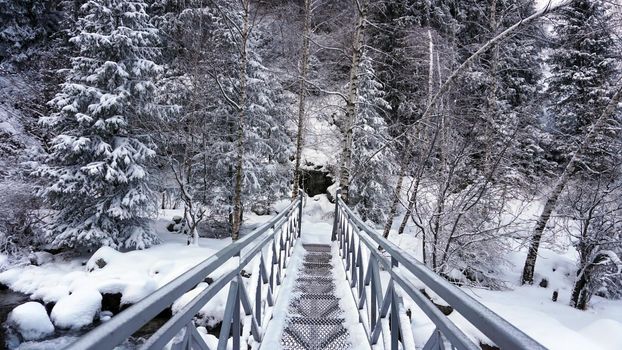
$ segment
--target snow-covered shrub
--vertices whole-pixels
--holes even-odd
[[[595,294],[611,298],[622,298],[622,182],[606,176],[600,176],[594,179],[583,179],[572,184],[559,211],[565,218],[565,226],[579,255],[578,269],[571,297],[571,305],[580,309],[586,309],[589,305],[591,297]]]
[[[43,241],[41,224],[44,214],[39,211],[40,204],[38,200],[34,195],[34,190],[32,186],[22,182],[10,181],[0,182],[0,253],[12,255],[24,250],[30,249],[34,246],[40,245]]]

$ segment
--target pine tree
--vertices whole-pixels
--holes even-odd
[[[148,226],[147,219],[153,198],[147,183],[149,177],[145,164],[156,154],[143,137],[139,136],[139,118],[149,118],[149,106],[154,94],[153,76],[161,69],[153,60],[157,55],[158,32],[150,23],[143,1],[91,0],[81,6],[77,34],[70,39],[79,52],[71,61],[71,67],[66,70],[66,80],[60,91],[50,103],[57,111],[41,121],[56,133],[46,165],[37,170],[36,174],[50,182],[39,191],[55,211],[55,217],[49,228],[49,237],[54,245],[73,247],[88,246],[95,247],[103,245],[141,249],[157,243],[158,239]]]

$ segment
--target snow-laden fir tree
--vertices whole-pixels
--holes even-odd
[[[61,0],[0,0],[0,63],[7,62],[17,64],[24,63],[36,53],[36,49],[33,45],[42,40],[50,33],[56,31],[61,17],[61,12],[56,9]]]
[[[95,247],[105,245],[120,248],[145,248],[157,242],[157,238],[148,226],[147,217],[152,206],[152,193],[147,185],[148,175],[145,165],[155,153],[138,129],[139,118],[147,118],[154,91],[153,77],[161,69],[153,60],[157,54],[158,32],[150,23],[143,1],[107,0],[91,0],[81,6],[77,33],[70,40],[76,47],[77,55],[71,58],[71,67],[65,71],[66,79],[60,91],[50,103],[57,111],[50,116],[42,119],[42,123],[51,127],[55,134],[47,162],[36,171],[36,175],[43,177],[47,182],[39,192],[49,203],[55,214],[49,228],[49,237],[53,245],[70,247],[87,246]]]
[[[382,146],[389,138],[388,129],[385,117],[386,111],[391,110],[388,102],[384,100],[383,85],[377,80],[371,58],[364,51],[359,70],[360,75],[359,80],[357,115],[353,132],[353,167],[350,202],[363,219],[378,223],[386,221],[387,210],[393,194],[391,177],[395,174],[395,161],[390,148],[370,158],[372,154]]]
[[[551,106],[550,110],[556,134],[555,147],[560,162],[566,162],[610,100],[613,82],[616,78],[614,42],[612,36],[611,16],[607,14],[605,6],[606,1],[598,0],[575,0],[559,11],[560,22],[555,28],[558,45],[552,51],[549,58],[551,76],[548,80],[548,90]],[[610,143],[610,138],[616,137],[615,128],[609,128],[601,133],[583,157],[582,167],[591,172],[600,172],[610,170],[611,162],[607,160],[607,147]]]
[[[245,143],[244,200],[250,204],[268,205],[276,199],[284,197],[287,193],[291,183],[289,157],[293,152],[293,141],[287,130],[289,116],[287,106],[291,103],[285,95],[283,88],[277,79],[262,63],[261,58],[256,49],[262,39],[252,37],[250,44],[247,89],[248,90],[247,123],[245,127]]]

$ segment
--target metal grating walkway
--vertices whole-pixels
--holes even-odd
[[[302,294],[290,302],[288,310],[290,317],[281,337],[281,344],[284,350],[342,350],[351,349],[348,332],[344,325],[343,312],[340,308],[338,299],[335,295],[335,285],[332,278],[333,268],[331,261],[331,247],[327,245],[303,244],[305,251],[304,261],[296,282],[295,289]]]

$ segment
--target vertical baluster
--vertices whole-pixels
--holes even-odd
[[[391,299],[391,312],[390,319],[391,341],[391,350],[398,350],[400,329],[399,325],[398,304],[397,300],[397,296],[395,288],[392,288]],[[392,257],[391,260],[392,269],[398,267],[398,261]]]
[[[235,306],[238,305],[238,320],[239,318],[239,312],[238,291],[238,283],[235,279],[230,282],[228,295],[225,307],[223,320],[220,331],[218,345],[217,350],[226,350],[227,346],[227,342],[229,337],[232,321],[236,308]]]
[[[270,283],[270,287],[273,291],[274,290],[275,284],[275,266],[277,262],[276,251],[276,236],[272,241],[272,254],[270,272],[270,279],[269,277]]]
[[[361,262],[360,261],[359,251],[360,249],[360,236],[359,238],[359,246],[355,249],[353,249],[353,261],[351,275],[352,278],[350,288],[354,288],[358,291],[359,291],[358,284],[359,279],[358,276],[358,268]]]
[[[335,201],[335,208],[334,215],[333,228],[331,236],[331,241],[335,241],[338,239],[340,215],[339,214],[339,197],[341,192],[341,188],[336,190]]]
[[[240,337],[241,333],[240,324],[240,288],[244,288],[240,282],[237,286],[238,289],[235,298],[233,318],[233,324],[232,328],[233,334],[233,349],[236,350],[240,349]]]
[[[298,208],[298,214],[297,233],[297,237],[300,237],[301,235],[302,218],[303,210],[303,206],[304,192],[301,190],[299,190],[299,200],[300,200]]]
[[[377,281],[376,280],[376,276],[372,272],[371,279],[370,287],[371,293],[370,303],[371,305],[370,309],[371,317],[371,325],[370,330],[374,331],[373,330],[376,324],[377,311],[377,307],[376,285]],[[371,254],[370,259],[371,269],[371,273],[374,269],[374,265],[375,257]]]
[[[343,256],[345,259],[345,268],[346,280],[348,277],[347,275],[350,268],[351,259],[350,258],[350,235],[353,235],[352,234],[351,230],[348,230],[345,237],[344,244]]]
[[[262,293],[261,291],[262,287],[262,283],[263,261],[262,252],[260,251],[259,253],[261,257],[260,260],[259,273],[257,277],[257,285],[255,297],[255,317],[259,326],[261,326],[262,320],[262,310],[261,304],[262,300]]]
[[[350,247],[351,263],[352,261],[350,274],[351,278],[351,287],[355,287],[356,283],[356,253],[354,235],[355,231],[354,230],[351,236]]]
[[[339,249],[341,249],[341,245],[343,242],[343,238],[344,230],[346,229],[346,225],[347,219],[345,214],[340,208],[339,213],[340,211],[340,216],[339,233]]]
[[[349,225],[348,217],[347,219],[344,214],[344,226],[343,226],[341,231],[342,233],[340,239],[340,253],[343,259],[344,257],[345,259],[344,249],[345,251],[345,235],[347,235],[347,232]]]
[[[292,224],[291,220],[288,219],[288,223],[285,238],[282,245],[283,253],[283,269],[285,269],[287,265],[287,261],[289,256],[289,246],[290,236],[292,232]]]
[[[279,287],[281,284],[281,279],[282,253],[283,241],[282,236],[283,238],[283,232],[284,228],[282,226],[278,235],[279,237],[279,246],[277,249],[277,255],[278,253],[277,261],[276,282],[276,283]]]
[[[362,250],[361,243],[359,239],[358,252],[358,264],[359,282],[358,287],[359,299],[361,296],[363,292],[364,294],[364,264]]]

